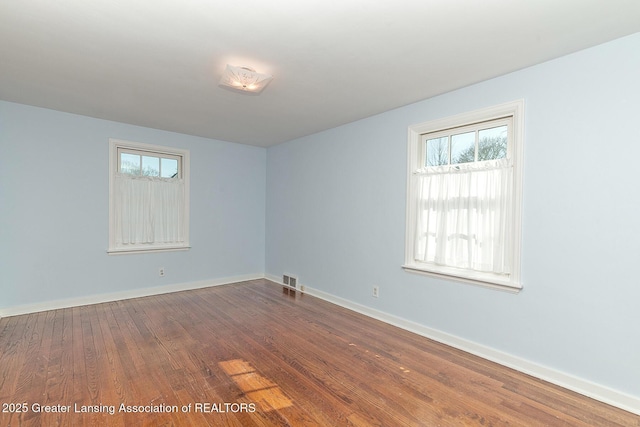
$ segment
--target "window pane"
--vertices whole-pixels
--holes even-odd
[[[127,174],[140,175],[140,156],[138,155],[126,153],[120,153],[120,172]]]
[[[426,153],[425,166],[434,166],[447,165],[449,162],[449,156],[448,137],[447,136],[439,138],[431,139],[426,141]]]
[[[145,176],[155,176],[155,177],[159,176],[160,167],[159,166],[160,158],[147,156],[142,156],[142,174]]]
[[[492,128],[479,131],[479,138],[478,159],[479,161],[505,158],[507,153],[507,125]]]
[[[455,164],[471,162],[475,162],[475,132],[467,132],[467,133],[452,135],[451,152],[452,150],[451,159],[451,164]]]
[[[178,171],[178,162],[176,159],[172,159],[162,158],[161,161],[161,177],[166,178],[172,178],[177,177]]]

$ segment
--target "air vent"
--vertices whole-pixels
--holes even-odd
[[[282,284],[292,289],[297,289],[297,284],[298,280],[297,277],[284,274],[283,277]]]

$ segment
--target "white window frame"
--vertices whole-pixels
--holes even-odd
[[[189,236],[189,195],[190,157],[189,150],[179,149],[170,147],[109,138],[109,239],[107,252],[111,255],[123,254],[157,252],[186,250],[190,249]],[[127,245],[127,247],[118,246],[116,242],[115,229],[116,212],[115,193],[115,184],[116,176],[119,172],[119,152],[147,153],[151,156],[168,158],[179,159],[179,169],[180,177],[184,182],[183,230],[185,235],[185,240],[180,244],[149,244]]]
[[[521,274],[521,234],[524,122],[524,99],[503,104],[410,126],[408,132],[407,188],[405,258],[403,268],[407,271],[498,289],[516,292],[522,289]],[[418,196],[418,179],[414,172],[425,167],[424,135],[467,126],[511,116],[510,138],[507,154],[513,165],[513,220],[510,226],[513,245],[511,272],[507,277],[500,275],[438,265],[415,260],[415,226],[417,218],[416,204]]]

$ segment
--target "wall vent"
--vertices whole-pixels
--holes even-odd
[[[298,283],[297,277],[284,274],[283,277],[282,283],[286,286],[293,289],[297,289],[297,281]]]

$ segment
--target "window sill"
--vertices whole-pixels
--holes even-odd
[[[151,246],[147,247],[125,248],[112,248],[107,250],[108,255],[121,255],[141,253],[167,252],[174,251],[183,251],[190,250],[191,246]]]
[[[521,284],[512,282],[507,280],[502,280],[479,273],[475,274],[472,272],[463,275],[456,269],[443,267],[439,268],[435,266],[432,269],[422,265],[403,265],[402,268],[406,271],[438,278],[460,282],[508,292],[513,293],[519,293],[523,288]]]

